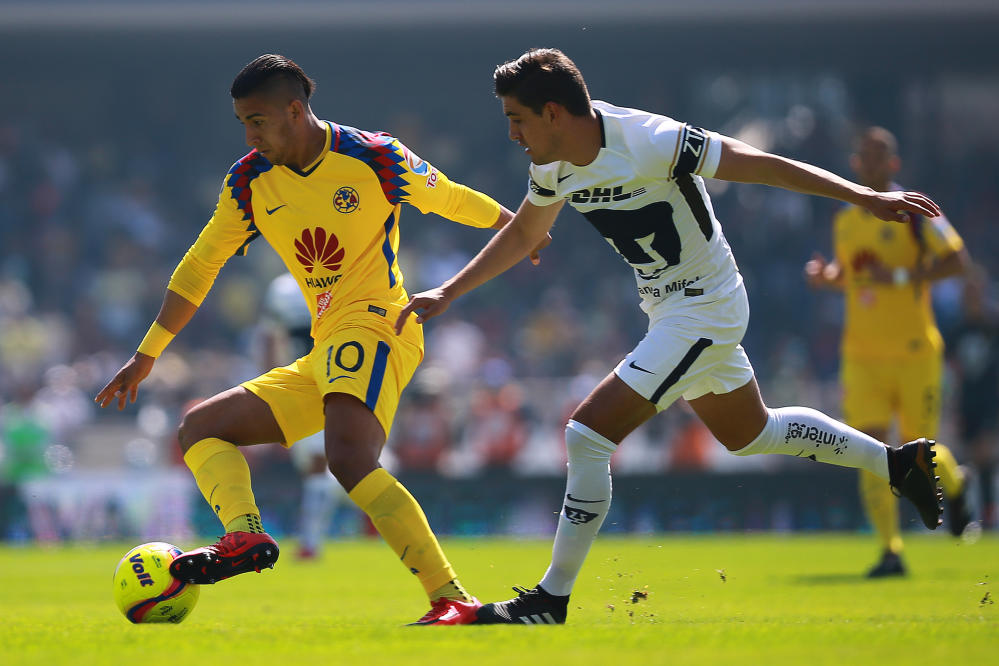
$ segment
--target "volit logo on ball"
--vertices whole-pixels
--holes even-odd
[[[340,247],[337,237],[321,227],[303,230],[301,237],[294,242],[297,251],[296,257],[308,273],[312,273],[318,265],[327,270],[334,271],[340,268],[345,255],[344,249]]]
[[[356,190],[351,187],[345,186],[338,189],[333,196],[333,205],[338,212],[346,214],[352,212],[358,208],[359,204],[359,196]]]

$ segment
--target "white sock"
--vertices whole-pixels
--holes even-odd
[[[302,548],[311,550],[318,553],[320,549],[334,511],[342,498],[344,494],[338,482],[327,473],[309,475],[304,479],[301,509],[301,527],[300,544]]]
[[[569,595],[590,548],[609,510],[611,499],[610,459],[617,445],[582,424],[570,419],[566,428],[566,444],[568,455],[567,491],[554,542],[551,563],[539,585],[548,593],[559,596]]]
[[[867,470],[887,480],[889,476],[887,458],[887,448],[883,443],[816,410],[797,406],[768,409],[768,420],[763,430],[755,439],[742,449],[731,453],[742,456],[760,454],[782,454],[809,458],[820,462]]]

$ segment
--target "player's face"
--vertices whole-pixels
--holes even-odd
[[[559,159],[557,155],[557,142],[550,119],[544,113],[538,114],[511,96],[501,97],[503,111],[508,120],[509,126],[509,138],[523,147],[533,163],[538,164],[546,164]]]
[[[251,96],[234,100],[233,107],[237,118],[245,128],[245,139],[248,146],[255,148],[274,165],[284,165],[294,149],[293,138],[292,108],[290,104],[277,102],[271,97],[260,95]]]
[[[861,140],[857,152],[851,157],[851,166],[861,183],[875,189],[887,186],[893,179],[899,168],[899,160],[892,150],[882,141],[868,137]]]

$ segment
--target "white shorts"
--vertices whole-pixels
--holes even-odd
[[[662,411],[681,397],[690,401],[708,393],[725,394],[748,383],[754,376],[752,365],[740,343],[748,325],[749,314],[748,299],[741,284],[738,289],[717,301],[676,305],[663,312],[651,311],[648,333],[618,365],[614,371],[626,384],[655,405],[657,411]]]

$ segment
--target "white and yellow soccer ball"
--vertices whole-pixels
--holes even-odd
[[[123,556],[115,570],[113,579],[115,603],[128,620],[134,623],[178,623],[184,620],[196,605],[200,592],[199,586],[175,579],[169,572],[169,564],[182,553],[180,548],[166,542],[151,542],[134,547]]]

